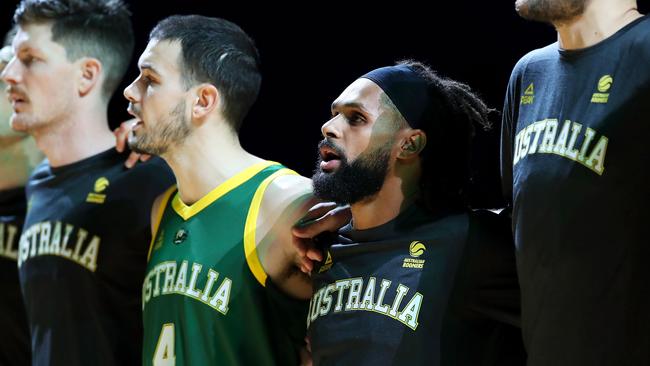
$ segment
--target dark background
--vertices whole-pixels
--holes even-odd
[[[136,33],[136,47],[134,60],[122,86],[112,101],[109,115],[113,127],[126,118],[126,102],[120,92],[138,73],[134,62],[146,45],[148,33],[159,20],[171,14],[199,14],[226,18],[240,25],[256,42],[262,58],[263,83],[260,95],[241,131],[241,142],[248,151],[265,158],[278,161],[310,177],[316,157],[316,144],[321,139],[320,127],[329,117],[329,105],[347,85],[366,72],[404,58],[413,58],[428,63],[441,74],[468,83],[494,108],[501,109],[506,85],[512,68],[518,59],[530,50],[555,42],[556,36],[553,27],[520,19],[514,9],[514,0],[483,1],[479,0],[458,0],[451,2],[428,2],[427,9],[406,1],[377,2],[364,5],[338,2],[303,2],[296,5],[274,3],[262,5],[246,2],[184,0],[164,2],[129,1]],[[475,206],[498,206],[500,202],[498,174],[498,142],[499,116],[494,114],[494,130],[478,134],[475,157],[476,174],[472,195]],[[7,31],[17,0],[2,0],[0,4],[0,31]],[[641,11],[648,8],[647,1],[640,1]]]

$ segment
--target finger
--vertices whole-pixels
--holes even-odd
[[[316,261],[320,262],[323,260],[323,256],[322,251],[316,248],[309,248],[307,251],[305,256],[312,261]]]
[[[116,148],[118,152],[123,152],[126,146],[129,134],[132,129],[137,122],[138,121],[134,118],[121,123],[119,127],[113,131],[116,138]]]
[[[299,225],[294,226],[292,230],[293,235],[300,238],[312,238],[319,234],[327,231],[334,232],[349,222],[351,215],[349,207],[346,206],[342,207],[338,207],[331,210],[321,217],[307,222],[303,222]]]
[[[323,202],[317,204],[310,208],[306,214],[301,218],[296,225],[300,226],[311,221],[319,218],[323,216],[328,212],[336,208],[337,204],[333,202]]]
[[[151,157],[151,155],[147,154],[142,154],[139,159],[141,162],[145,162],[149,160]]]
[[[129,155],[129,156],[125,162],[125,165],[127,168],[131,168],[136,164],[140,157],[140,154],[133,152]]]

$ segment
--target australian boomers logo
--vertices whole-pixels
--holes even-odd
[[[410,256],[404,259],[402,267],[407,268],[422,269],[426,260],[418,258],[423,255],[426,250],[426,246],[422,243],[418,241],[412,241],[409,247],[409,252]]]
[[[603,75],[599,80],[597,84],[597,88],[598,92],[594,93],[592,96],[591,103],[598,103],[603,104],[608,102],[609,93],[608,93],[613,83],[613,77],[610,75]]]
[[[103,204],[106,198],[106,194],[102,194],[107,188],[110,184],[107,178],[101,177],[95,181],[94,188],[94,192],[90,192],[87,196],[86,202],[90,203]]]

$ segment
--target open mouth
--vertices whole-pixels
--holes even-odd
[[[324,144],[322,144],[319,149],[320,157],[321,160],[320,165],[321,170],[328,172],[335,170],[340,166],[341,162],[341,158],[338,152],[334,149]]]

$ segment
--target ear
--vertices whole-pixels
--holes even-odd
[[[418,129],[414,129],[409,131],[407,136],[402,139],[400,146],[400,150],[397,157],[399,159],[410,159],[418,156],[422,151],[426,145],[427,141],[426,135],[423,131]]]
[[[84,96],[90,93],[96,85],[98,85],[101,77],[102,69],[102,65],[100,61],[94,58],[84,58],[79,61],[80,72],[81,70],[78,87],[78,91],[81,96]]]
[[[199,120],[203,119],[220,105],[219,93],[215,86],[208,84],[202,84],[197,87],[194,97],[195,98],[192,105],[192,119]]]

